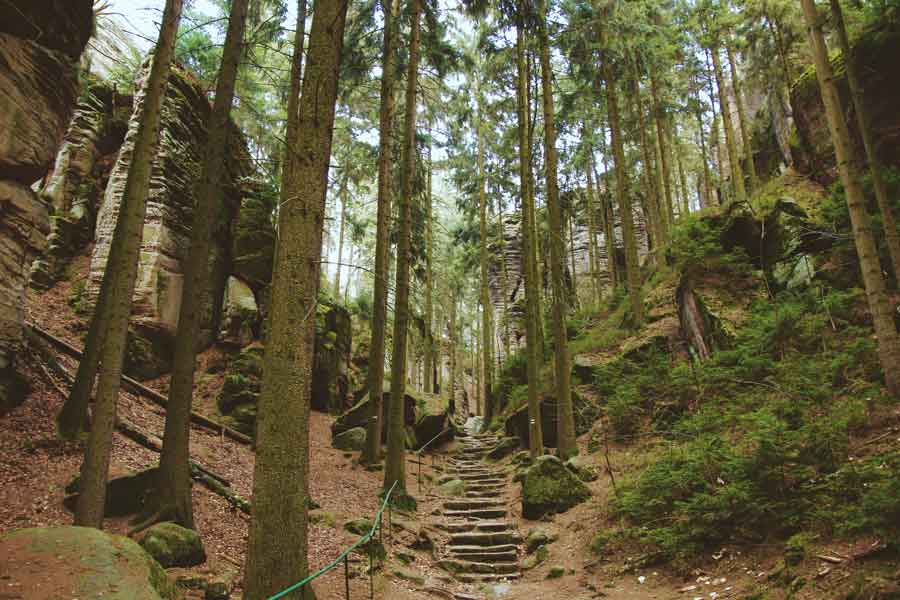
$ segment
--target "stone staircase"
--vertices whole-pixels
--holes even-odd
[[[508,519],[507,474],[484,461],[484,457],[497,443],[497,438],[489,435],[461,437],[462,446],[447,462],[443,480],[461,479],[465,484],[464,497],[443,499],[439,520],[435,525],[448,534],[448,541],[440,550],[438,565],[452,574],[458,580],[465,583],[484,583],[521,578],[518,549],[522,538]]]

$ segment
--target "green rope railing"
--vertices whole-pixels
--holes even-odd
[[[350,553],[362,545],[368,542],[374,537],[375,533],[381,526],[381,522],[382,516],[390,501],[391,496],[400,481],[395,481],[386,494],[384,500],[376,514],[372,527],[369,532],[362,536],[331,563],[300,581],[269,597],[267,600],[277,600],[296,590],[301,588],[315,579],[337,567],[344,561],[346,570],[346,561]]]

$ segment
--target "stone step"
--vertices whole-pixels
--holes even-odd
[[[473,490],[465,492],[465,498],[470,499],[498,499],[502,498],[502,490]]]
[[[477,473],[470,473],[466,472],[464,473],[458,473],[459,478],[464,480],[471,481],[486,481],[495,482],[502,481],[497,479],[496,473],[487,472],[483,473],[475,472]]]
[[[485,519],[493,519],[506,517],[508,513],[507,509],[503,508],[489,508],[485,509],[465,510],[444,510],[443,515],[447,517],[454,518]]]
[[[505,505],[503,502],[495,500],[469,499],[460,499],[458,500],[445,500],[443,503],[443,507],[448,510],[466,510],[492,508]]]
[[[491,551],[486,548],[475,547],[461,547],[451,548],[451,554],[456,558],[473,561],[490,563],[495,562],[514,562],[518,560],[518,553],[515,546],[509,546],[513,549],[502,551]],[[470,548],[472,549],[461,550],[461,548]]]
[[[509,522],[505,521],[497,521],[480,520],[476,521],[456,521],[440,524],[439,527],[447,531],[454,533],[473,531],[492,532],[501,532],[511,530],[511,526]]]
[[[467,484],[466,488],[472,490],[487,490],[491,491],[496,490],[504,490],[506,486],[505,482],[498,481],[496,482],[489,482],[474,480]]]
[[[515,580],[521,578],[521,572],[517,572],[505,574],[494,574],[460,573],[455,575],[456,579],[464,583],[471,583],[473,584],[494,582],[502,580]]]
[[[458,574],[494,574],[503,575],[512,573],[516,573],[520,570],[517,562],[495,562],[491,563],[454,559],[443,559],[437,562],[438,566],[451,573]]]
[[[521,537],[518,532],[512,531],[504,532],[468,532],[451,534],[450,539],[450,546],[457,546],[474,545],[479,546],[492,546],[502,544],[516,544],[521,541]]]

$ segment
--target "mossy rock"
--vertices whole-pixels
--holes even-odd
[[[179,597],[175,586],[169,581],[163,568],[133,540],[122,536],[112,535],[93,528],[75,527],[48,527],[17,530],[0,537],[0,556],[4,556],[4,587],[27,589],[29,600],[48,600],[62,598],[104,598],[110,600],[174,600]],[[30,575],[36,572],[47,575],[36,579]]]
[[[140,331],[134,328],[130,328],[127,335],[123,366],[124,373],[140,381],[150,380],[170,371],[172,366],[171,362],[172,352],[171,341],[163,334],[152,335],[142,328]]]
[[[140,542],[141,546],[165,568],[194,566],[206,562],[206,555],[200,538],[196,531],[185,528],[175,523],[169,522],[162,522],[154,525],[148,529]]]
[[[364,448],[367,436],[366,430],[361,427],[356,427],[335,435],[332,438],[332,445],[335,449],[350,451],[359,451]]]
[[[560,566],[556,564],[555,566],[551,566],[547,574],[547,579],[553,579],[560,578],[564,575],[566,571],[565,567]]]
[[[555,456],[546,455],[537,458],[534,465],[524,472],[522,479],[522,495],[523,517],[530,520],[538,519],[546,515],[564,512],[588,499],[591,495],[589,489]]]
[[[396,567],[392,571],[393,575],[398,578],[404,580],[420,585],[425,585],[425,577],[419,572],[404,568]]]
[[[518,437],[503,437],[491,451],[487,454],[488,458],[495,460],[499,460],[508,456],[520,448],[520,443]]]
[[[344,529],[349,532],[361,536],[370,532],[373,526],[373,522],[367,519],[361,518],[347,521],[344,524]]]
[[[592,464],[589,457],[581,456],[574,456],[565,462],[565,466],[583,482],[592,482],[597,480],[599,476],[596,470]]]
[[[533,552],[544,546],[557,540],[558,536],[549,532],[542,528],[535,528],[528,533],[525,540],[526,550],[529,554]]]
[[[451,497],[460,497],[464,495],[466,490],[466,483],[460,479],[452,479],[439,485],[437,491],[440,496]]]
[[[550,555],[546,547],[547,546],[539,546],[534,553],[529,555],[522,561],[521,566],[523,570],[530,570],[544,563]]]
[[[319,525],[325,527],[336,527],[337,520],[334,514],[323,510],[316,509],[309,512],[309,523]]]

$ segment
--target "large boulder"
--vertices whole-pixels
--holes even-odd
[[[227,344],[243,347],[251,343],[256,334],[260,320],[259,310],[253,290],[249,285],[237,277],[229,276],[227,280],[223,301],[221,329],[219,335],[220,341]]]
[[[554,398],[548,395],[543,395],[540,399],[541,418],[543,441],[545,447],[557,447],[557,404]],[[587,432],[599,414],[599,409],[594,402],[572,390],[572,398],[575,420],[576,434],[581,435]],[[507,419],[505,423],[505,436],[518,438],[523,447],[527,447],[529,436],[529,425],[528,406],[525,404],[513,412]]]
[[[93,30],[92,0],[37,0],[4,8],[0,20],[0,413],[19,403],[27,387],[13,364],[22,344],[24,294],[27,287],[30,263],[44,247],[49,229],[48,211],[29,187],[47,172],[68,124],[78,91],[78,60]]]
[[[218,407],[221,414],[231,421],[234,428],[248,435],[254,435],[258,400],[262,382],[263,354],[263,348],[257,345],[246,348],[230,361],[227,367],[223,386],[217,400]]]
[[[196,182],[199,178],[206,141],[206,125],[211,109],[205,88],[186,71],[174,67],[170,76],[162,108],[159,147],[153,160],[133,306],[132,324],[138,335],[146,338],[148,348],[166,350],[165,341],[171,340],[177,328],[186,259],[190,245]],[[208,346],[218,334],[222,300],[231,265],[232,232],[241,197],[240,179],[251,172],[251,164],[242,135],[231,123],[226,157],[226,168],[218,217],[213,224],[208,287],[201,292],[201,324],[197,342],[198,347]],[[149,61],[139,73],[129,127],[109,179],[97,216],[95,240],[85,294],[87,304],[94,304],[102,280],[119,212],[145,96],[145,87],[149,70]]]
[[[352,340],[352,331],[350,315],[346,308],[333,302],[320,302],[317,308],[317,315],[311,405],[313,409],[329,412],[336,415],[347,409],[351,383],[350,374],[350,360]]]
[[[366,437],[367,433],[365,428],[360,427],[355,427],[333,436],[332,441],[332,446],[337,449],[348,451],[361,451],[365,445]]]
[[[113,472],[107,484],[106,489],[105,517],[120,517],[139,513],[144,509],[148,494],[153,488],[158,471],[155,467],[137,472]],[[64,500],[64,506],[74,512],[78,497],[80,477],[76,478],[66,486],[65,491],[68,494]]]
[[[525,471],[522,478],[522,514],[524,518],[534,520],[547,515],[564,512],[588,499],[592,493],[556,456],[546,455],[537,458],[532,466]]]
[[[0,556],[3,556],[2,571],[4,592],[13,592],[13,597],[46,600],[61,598],[103,598],[111,600],[175,600],[178,596],[176,589],[169,581],[163,568],[134,541],[126,537],[109,534],[94,528],[72,527],[48,527],[17,530],[0,537]]]
[[[195,531],[171,522],[160,522],[148,528],[140,541],[141,547],[165,568],[194,566],[206,562],[206,554],[200,536]]]
[[[369,417],[370,404],[369,395],[367,392],[360,400],[337,418],[331,426],[332,437],[350,429],[360,427],[365,428]],[[407,390],[405,401],[404,413],[406,426],[414,426],[416,418],[416,398]],[[385,390],[382,395],[382,424],[387,422],[390,398],[389,385],[385,385]],[[386,441],[386,428],[382,427],[382,442]]]

